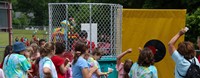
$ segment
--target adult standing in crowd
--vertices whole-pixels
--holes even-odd
[[[187,71],[191,64],[189,63],[191,62],[196,63],[196,65],[200,66],[199,62],[196,57],[196,54],[195,49],[192,43],[188,41],[184,41],[179,43],[178,46],[178,47],[176,50],[175,44],[180,37],[185,33],[186,33],[187,30],[183,29],[182,29],[169,41],[168,46],[169,52],[176,65],[175,68],[175,78],[184,78],[181,76],[185,76]]]
[[[24,43],[20,42],[16,42],[15,44],[14,42],[13,49],[13,53],[10,54],[6,56],[6,58],[4,60],[3,68],[5,75],[6,78],[27,78],[28,76],[28,71],[31,67],[30,61],[29,63],[27,59],[25,56],[26,52],[26,48]]]

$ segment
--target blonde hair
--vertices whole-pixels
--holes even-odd
[[[56,45],[52,42],[48,42],[50,43],[46,43],[45,46],[40,48],[40,51],[41,57],[45,57],[46,56],[56,49],[55,46]]]

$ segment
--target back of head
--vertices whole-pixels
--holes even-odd
[[[88,48],[87,47],[85,43],[78,41],[75,45],[75,51],[73,64],[75,64],[77,61],[80,55],[85,54]],[[79,52],[80,52],[80,53],[79,54]]]
[[[125,70],[124,78],[129,78],[128,74],[132,66],[133,62],[131,59],[126,59],[124,65],[124,72]]]
[[[189,59],[194,58],[192,57],[196,56],[196,53],[194,48],[193,43],[192,43],[188,41],[184,41],[186,42],[182,42],[178,44],[178,46],[177,50],[180,54],[184,56],[184,58]]]
[[[46,42],[46,40],[44,39],[40,39],[39,42],[39,46],[43,45],[42,41],[43,42],[47,43]]]
[[[88,48],[85,43],[84,43],[80,41],[78,41],[75,45],[75,52],[80,51],[82,55],[83,54],[84,54]]]
[[[12,45],[7,45],[4,51],[4,57],[5,57],[12,52]]]
[[[147,47],[146,47],[140,52],[138,60],[137,64],[138,62],[139,66],[149,67],[149,66],[154,64],[154,56],[152,51],[150,51],[152,50]]]
[[[44,57],[51,53],[52,52],[56,49],[55,46],[56,45],[52,42],[48,42],[50,43],[46,43],[45,46],[40,48],[40,53],[42,57]]]
[[[101,48],[95,48],[92,53],[93,57],[95,55],[100,56],[105,52],[102,50],[99,49]]]
[[[65,51],[66,47],[64,43],[58,42],[56,42],[56,53],[54,54],[61,54]]]

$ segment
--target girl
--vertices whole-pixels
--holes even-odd
[[[39,62],[39,72],[40,78],[58,78],[56,70],[54,65],[50,58],[55,54],[55,50],[56,48],[54,43],[49,43],[45,44],[45,46],[40,48],[41,60]]]
[[[81,42],[77,42],[75,45],[75,52],[74,59],[72,65],[72,73],[73,71],[72,76],[74,78],[90,78],[93,72],[94,72],[98,69],[95,67],[91,68],[89,72],[89,67],[88,62],[84,59],[85,55],[85,53],[89,53],[87,52],[86,52],[88,48],[87,47],[85,43]]]
[[[100,66],[98,62],[99,58],[100,59],[102,55],[102,53],[105,53],[103,51],[98,48],[95,48],[93,52],[92,53],[92,57],[89,57],[88,62],[89,62],[91,67],[93,67],[93,66],[98,68],[97,71],[92,74],[92,78],[100,78],[100,76],[107,76],[110,72],[111,74],[112,70],[108,70],[108,72],[101,72]]]
[[[131,48],[127,50],[121,54],[117,56],[117,63],[116,68],[118,72],[118,78],[129,78],[128,74],[133,63],[130,59],[125,60],[125,63],[123,63],[121,62],[121,58],[125,55],[132,52],[132,49]]]
[[[132,78],[158,78],[157,74],[157,70],[155,66],[153,65],[154,63],[154,56],[151,50],[152,49],[150,49],[146,47],[147,48],[145,48],[142,50],[138,49],[140,50],[139,58],[138,56],[138,61],[132,65],[131,69],[129,73],[129,76]]]

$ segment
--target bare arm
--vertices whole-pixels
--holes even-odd
[[[51,71],[48,67],[44,67],[43,69],[44,75],[45,73],[45,78],[51,78],[52,76]]]
[[[67,58],[66,58],[64,63],[60,66],[60,70],[62,74],[65,74],[68,68],[67,64],[69,63],[69,59]]]
[[[128,49],[119,55],[117,57],[117,66],[119,66],[121,62],[120,61],[123,56],[127,54],[132,52],[132,49],[130,48]]]
[[[168,49],[171,56],[176,49],[175,46],[175,44],[180,37],[187,31],[183,29],[182,29],[169,41],[168,46],[169,48]]]
[[[89,71],[88,68],[83,68],[82,70],[83,78],[91,78],[92,74],[93,73],[98,69],[96,67],[92,67],[92,69],[91,67]]]

